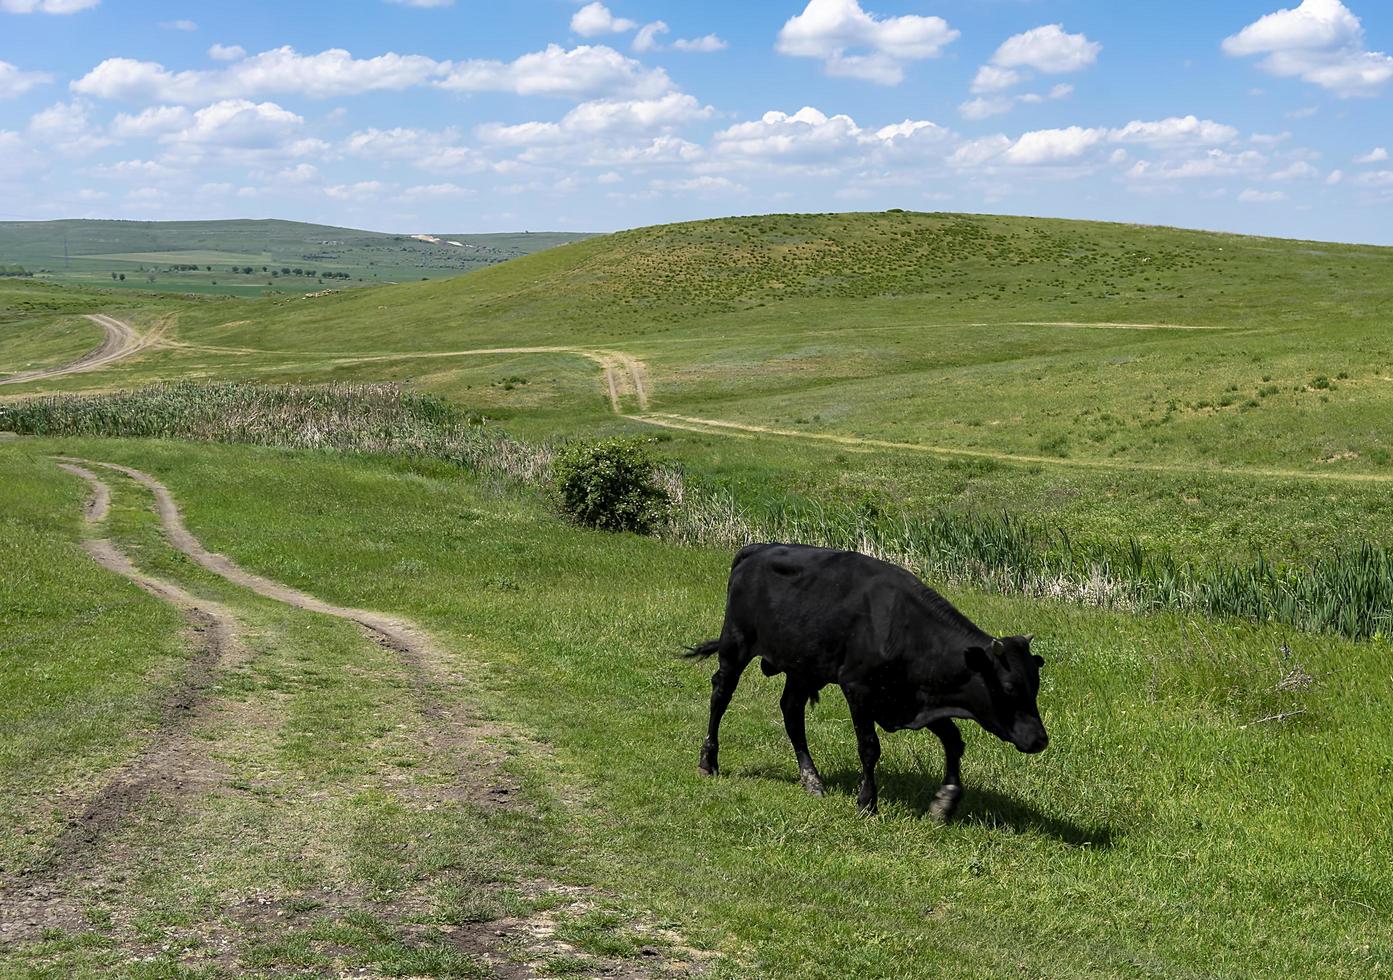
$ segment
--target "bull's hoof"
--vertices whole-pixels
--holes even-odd
[[[937,790],[928,812],[930,819],[939,824],[947,824],[958,807],[963,795],[962,787],[955,785],[943,785]]]
[[[867,797],[863,795],[858,797],[857,805],[859,815],[870,817],[878,814],[878,801],[877,797]]]
[[[819,775],[815,772],[803,772],[800,777],[800,781],[802,786],[809,795],[819,798],[825,796],[825,787]]]
[[[718,767],[715,762],[708,762],[704,760],[698,764],[698,773],[703,776],[712,777],[718,775]]]

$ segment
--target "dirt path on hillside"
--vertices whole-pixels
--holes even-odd
[[[927,445],[872,438],[793,430],[752,424],[666,413],[654,413],[642,415],[623,415],[626,419],[663,428],[740,438],[763,435],[836,444],[853,449],[889,449],[942,457],[972,458],[1031,465],[1043,465],[1117,472],[1134,472],[1194,476],[1210,475],[1357,483],[1393,483],[1393,475],[1373,474],[1323,473],[1298,470],[1131,462],[1108,460],[1062,458],[986,450]]]
[[[224,606],[197,598],[174,583],[138,570],[110,539],[94,535],[83,542],[83,549],[102,567],[126,579],[180,611],[186,619],[193,656],[173,690],[159,702],[159,720],[145,747],[85,800],[76,802],[62,831],[34,867],[0,882],[0,942],[16,942],[34,938],[49,928],[86,928],[73,882],[93,876],[97,845],[147,802],[210,789],[221,776],[210,763],[205,743],[193,734],[195,722],[205,715],[216,673],[246,659],[237,621]],[[90,470],[65,462],[61,468],[86,480],[93,491],[83,510],[88,528],[95,528],[107,520],[111,489]]]
[[[156,329],[143,334],[129,323],[104,314],[86,314],[85,318],[99,325],[105,333],[105,339],[101,345],[69,363],[51,368],[31,370],[0,378],[0,386],[44,380],[97,370],[130,357],[159,343],[162,330]]]
[[[340,606],[246,570],[226,556],[209,551],[188,528],[169,488],[145,472],[119,464],[61,457],[61,467],[90,481],[94,491],[85,511],[92,524],[105,519],[111,490],[88,467],[100,467],[124,474],[151,492],[164,535],[173,547],[210,572],[259,595],[296,608],[351,621],[410,668],[425,725],[418,741],[455,780],[454,786],[397,790],[415,795],[430,792],[422,802],[433,808],[445,800],[457,800],[479,807],[517,807],[520,784],[500,766],[506,749],[493,737],[507,733],[442,700],[438,690],[453,683],[444,652],[427,632],[407,619],[369,610]],[[497,977],[530,978],[546,974],[545,963],[557,957],[576,959],[582,951],[556,934],[562,922],[591,908],[589,890],[538,880],[528,887],[555,897],[545,910],[528,917],[465,923],[452,927],[449,940],[460,950],[483,959]],[[63,881],[54,878],[14,892],[19,900],[6,909],[11,892],[0,890],[0,925],[13,917],[19,925],[0,939],[34,938],[46,927],[86,928],[80,909]],[[647,946],[649,961],[622,960],[595,954],[585,957],[591,975],[642,980],[699,973],[705,955],[682,945],[676,932],[635,922],[673,947],[665,954]],[[224,652],[236,622],[221,607],[199,601],[175,585],[140,572],[108,541],[101,539],[88,549],[99,562],[173,603],[217,614],[213,626],[228,639],[208,649]],[[147,786],[152,793],[162,772],[178,767],[165,764],[165,757],[176,758],[171,737],[169,750],[149,751],[127,768],[131,778],[114,782],[112,787]],[[100,792],[88,810],[108,814],[120,800],[140,801],[141,796],[116,789]],[[330,907],[345,914],[366,910],[357,896],[326,893],[333,900],[311,915],[322,917]],[[277,927],[306,926],[309,914],[287,913]],[[61,854],[91,842],[74,838],[54,846]],[[209,675],[221,656],[211,652],[202,672]],[[202,673],[193,690],[205,692],[209,683]],[[372,914],[386,915],[392,910],[372,906]],[[420,911],[401,909],[403,918]],[[71,833],[80,834],[83,821]]]

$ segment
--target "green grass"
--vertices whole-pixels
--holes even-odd
[[[69,440],[21,445],[39,472],[38,452],[59,449],[140,466],[168,482],[208,547],[329,600],[402,612],[426,624],[470,669],[464,695],[543,745],[518,757],[535,794],[561,808],[547,874],[597,882],[624,902],[726,951],[738,976],[970,976],[1271,975],[1371,976],[1393,965],[1386,826],[1389,673],[1382,648],[1260,627],[1164,615],[1137,616],[954,589],[961,608],[994,632],[1034,631],[1049,665],[1040,701],[1054,740],[1046,755],[1026,758],[974,729],[969,736],[964,819],[942,831],[920,819],[942,764],[929,740],[906,733],[885,738],[883,817],[867,821],[854,815],[855,751],[844,706],[833,691],[811,717],[810,742],[833,791],[825,801],[803,796],[777,715],[777,686],[750,672],[722,737],[727,776],[699,779],[694,762],[705,711],[707,668],[677,659],[679,647],[718,630],[728,551],[676,547],[648,539],[590,533],[560,523],[529,499],[505,497],[439,464],[354,459],[272,449]],[[380,688],[394,672],[322,625],[298,655],[274,642],[245,697],[260,700],[283,688],[322,706],[279,757],[326,788],[375,778],[384,760],[352,735],[371,702],[387,727],[403,708]],[[379,864],[372,846],[347,880],[378,887],[422,870]],[[332,682],[345,656],[370,669],[347,691]],[[159,870],[168,873],[204,838],[177,837]],[[219,851],[246,876],[266,872],[226,841]],[[143,877],[122,898],[140,904],[165,892]],[[303,830],[267,826],[276,853]],[[273,812],[320,820],[318,804]],[[322,727],[330,716],[351,721],[346,736]],[[394,822],[404,818],[386,799],[373,805]],[[122,523],[121,536],[144,542],[149,533]],[[195,918],[217,903],[216,891],[192,907]],[[279,962],[295,962],[295,949],[271,947]],[[569,929],[580,940],[595,922],[584,919]],[[1283,683],[1297,665],[1310,684]],[[155,566],[181,576],[178,561]],[[1287,721],[1258,720],[1297,710]]]
[[[440,243],[417,240],[409,234],[389,234],[287,221],[247,220],[176,222],[64,220],[41,222],[0,222],[0,266],[20,266],[44,281],[73,285],[246,297],[269,293],[290,293],[452,276],[587,236],[573,233],[527,233],[438,236]],[[350,274],[348,279],[307,277],[294,269]],[[198,265],[197,270],[175,270],[175,266]],[[254,275],[239,271],[252,265]]]
[[[444,282],[388,287],[312,299],[216,300],[184,305],[170,334],[183,343],[247,350],[156,350],[114,370],[49,382],[44,390],[82,390],[188,377],[284,382],[393,380],[443,394],[468,411],[498,420],[514,435],[654,433],[653,426],[612,418],[593,364],[565,353],[424,356],[491,347],[565,345],[633,353],[649,366],[654,411],[765,426],[805,435],[740,438],[719,431],[670,433],[669,454],[711,483],[832,501],[991,513],[1032,511],[1082,544],[1121,545],[1130,537],[1178,554],[1246,561],[1259,551],[1284,561],[1387,537],[1393,516],[1385,486],[1343,479],[1393,477],[1393,447],[1383,424],[1393,393],[1393,348],[1381,322],[1393,303],[1391,250],[1043,219],[891,213],[725,219],[638,230],[571,244]],[[1155,323],[1213,327],[1204,331],[1097,329],[1014,325],[1021,320]],[[874,438],[983,456],[975,459],[886,447],[867,453],[807,436]],[[1308,477],[1248,476],[1259,470],[1291,471]]]

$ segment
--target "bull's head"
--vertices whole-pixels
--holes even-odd
[[[968,669],[980,676],[985,686],[989,703],[974,713],[981,726],[1026,753],[1037,753],[1045,749],[1049,741],[1037,704],[1043,658],[1030,652],[1031,636],[1013,636],[993,640],[989,648],[973,647],[967,651],[966,662]]]

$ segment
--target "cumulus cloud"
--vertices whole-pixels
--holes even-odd
[[[609,47],[582,45],[568,50],[552,43],[543,51],[526,54],[511,62],[476,60],[454,64],[440,86],[450,90],[466,92],[499,91],[523,95],[542,95],[580,98],[611,97],[653,98],[674,90],[671,80],[662,68],[649,68]]]
[[[1139,161],[1128,171],[1127,176],[1134,179],[1157,180],[1181,180],[1229,177],[1247,175],[1257,175],[1267,162],[1267,157],[1256,150],[1249,150],[1233,153],[1213,147],[1202,155],[1178,160],[1158,161]]]
[[[1065,97],[1072,92],[1072,86],[1056,85],[1048,94],[1032,93],[1021,95],[1004,94],[1010,89],[1032,79],[1035,73],[1060,74],[1078,71],[1093,64],[1102,48],[1100,43],[1091,41],[1083,34],[1067,34],[1059,23],[1043,26],[1012,36],[1000,45],[989,61],[978,69],[970,89],[976,97],[961,104],[958,109],[965,118],[979,119],[1007,112],[1017,104],[1041,102]]]
[[[580,137],[593,137],[616,133],[668,131],[682,124],[715,116],[715,110],[685,93],[671,93],[661,98],[649,100],[600,100],[583,103],[575,107],[558,122],[531,122],[514,125],[489,124],[478,128],[480,138],[492,143],[519,145],[561,142]]]
[[[1366,153],[1359,156],[1355,157],[1353,162],[1357,164],[1368,164],[1387,161],[1389,158],[1389,154],[1386,148],[1379,146]]]
[[[1156,121],[1146,121],[1134,120],[1119,128],[1112,130],[1109,137],[1112,141],[1122,143],[1139,143],[1170,146],[1186,144],[1214,145],[1231,142],[1239,135],[1236,128],[1210,120],[1202,120],[1193,115],[1181,117],[1171,117]]]
[[[910,154],[930,148],[940,151],[952,135],[948,130],[926,120],[909,120],[875,129],[861,127],[849,116],[842,114],[829,116],[812,107],[805,107],[790,115],[779,111],[766,112],[760,119],[735,124],[716,134],[712,149],[725,160],[763,161],[804,168],[866,161]]]
[[[571,30],[583,37],[594,37],[606,34],[625,33],[638,27],[638,22],[628,19],[615,17],[606,5],[600,2],[591,2],[577,10],[570,20]]]
[[[1373,96],[1393,77],[1393,58],[1385,53],[1365,49],[1363,23],[1339,0],[1304,0],[1299,6],[1267,14],[1222,42],[1223,52],[1234,57],[1262,56],[1259,67],[1272,75],[1298,78],[1326,89],[1340,97]]]
[[[208,56],[214,60],[227,62],[240,60],[246,57],[247,51],[239,45],[224,45],[216,42],[208,50]]]
[[[674,50],[691,53],[711,53],[724,50],[730,45],[716,34],[712,33],[700,37],[674,40],[671,46]]]
[[[454,129],[428,130],[401,127],[388,130],[372,129],[355,132],[342,144],[349,155],[369,159],[404,161],[426,171],[445,173],[479,172],[487,168],[487,162],[477,150],[462,143],[460,133]]]
[[[1002,43],[990,60],[991,65],[1006,69],[1028,68],[1046,74],[1057,74],[1074,72],[1094,64],[1102,47],[1101,43],[1091,41],[1083,34],[1067,34],[1059,23],[1043,26],[1012,36]]]
[[[121,138],[147,138],[181,130],[189,126],[193,116],[187,108],[180,106],[155,106],[146,109],[136,115],[121,113],[116,116],[110,126],[111,133]]]
[[[197,23],[191,20],[185,19],[161,22],[159,26],[164,29],[186,32],[195,32],[199,29]]]
[[[1284,181],[1316,178],[1319,172],[1314,166],[1303,160],[1299,160],[1280,170],[1275,172],[1270,176],[1273,181]]]
[[[172,72],[159,63],[120,57],[107,59],[70,85],[74,92],[101,98],[191,104],[214,98],[245,98],[289,91],[317,99],[371,91],[400,90],[444,76],[450,65],[423,56],[390,54],[357,60],[345,49],[331,49],[312,55],[302,55],[287,45],[240,60],[222,69]]]
[[[1277,203],[1287,200],[1286,192],[1280,191],[1262,191],[1250,188],[1242,191],[1238,196],[1239,201],[1245,203]]]
[[[39,13],[61,15],[72,14],[97,6],[101,0],[0,0],[0,11],[20,14]]]
[[[1073,86],[1068,84],[1057,84],[1046,93],[999,94],[978,96],[961,104],[959,110],[963,117],[972,120],[977,120],[1008,112],[1018,104],[1039,104],[1049,100],[1057,100],[1066,98],[1073,93]]]
[[[903,81],[905,63],[935,57],[961,34],[940,17],[913,15],[879,17],[864,10],[858,0],[809,0],[804,11],[788,20],[779,32],[775,50],[785,55],[819,59],[829,75],[858,78],[886,85],[895,85]]]
[[[87,105],[77,100],[69,102],[59,102],[33,115],[27,128],[31,139],[39,146],[50,147],[65,155],[82,157],[112,144],[112,140],[103,134],[100,126],[91,122]]]
[[[52,81],[53,75],[43,72],[23,71],[9,62],[0,61],[0,99],[16,97],[38,86]]]
[[[303,126],[303,117],[272,102],[255,103],[244,99],[218,101],[194,112],[184,127],[163,137],[164,142],[250,149],[264,149],[281,146]]]

